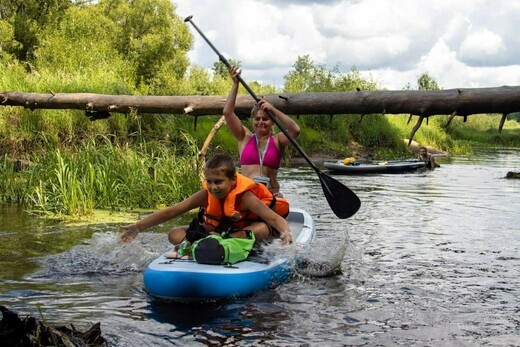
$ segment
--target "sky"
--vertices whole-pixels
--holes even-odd
[[[416,90],[418,77],[425,72],[434,78],[442,89],[498,87],[505,85],[520,85],[520,0],[333,0],[327,1],[293,0],[172,0],[177,6],[176,13],[183,19],[192,14],[193,21],[225,58],[241,61],[243,79],[283,87],[284,75],[290,72],[299,56],[309,55],[315,64],[324,66],[330,70],[336,67],[342,72],[348,72],[354,67],[365,77],[377,83],[378,87],[393,90],[401,90],[408,84]],[[218,57],[190,24],[195,44],[189,54],[191,64],[211,68]]]

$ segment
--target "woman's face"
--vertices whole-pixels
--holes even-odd
[[[272,120],[265,114],[261,111],[258,111],[252,118],[253,129],[255,133],[262,135],[264,135],[270,133],[272,128]]]
[[[419,152],[421,156],[425,156],[426,154],[426,150],[424,149],[420,149],[420,151]]]

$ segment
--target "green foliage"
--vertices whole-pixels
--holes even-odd
[[[188,135],[184,135],[184,143],[179,143],[179,147],[168,147],[157,143],[143,142],[136,148],[114,146],[108,138],[104,138],[103,143],[88,143],[73,150],[63,151],[58,149],[35,156],[35,164],[21,171],[15,170],[12,162],[5,157],[0,164],[0,178],[9,184],[0,188],[0,201],[22,203],[34,210],[46,213],[81,216],[91,214],[94,209],[142,208],[153,209],[180,201],[200,188],[200,177],[193,172],[199,172],[201,165],[198,161],[198,150],[193,141]]]
[[[389,125],[388,121],[382,115],[366,115],[361,122],[357,123],[350,121],[350,130],[354,138],[362,145],[370,148],[377,147],[392,148],[402,141],[397,131]]]
[[[438,86],[436,79],[431,76],[427,73],[422,73],[418,78],[417,82],[418,86],[418,90],[438,90],[442,89]]]
[[[306,148],[327,148],[327,146],[331,141],[324,137],[322,131],[316,130],[312,128],[308,128],[303,132],[298,139],[299,143]],[[291,151],[293,147],[289,147],[288,150]]]
[[[51,23],[59,21],[62,14],[66,9],[72,5],[72,0],[48,0],[44,1],[32,0],[11,0],[2,2],[0,6],[0,18],[10,24],[13,29],[8,31],[12,34],[12,40],[15,42],[11,42],[5,47],[8,53],[14,55],[18,60],[31,62],[34,51],[39,44],[41,30]],[[12,41],[9,37],[7,40]]]
[[[228,82],[229,77],[223,77],[217,74],[211,76],[207,70],[199,67],[194,67],[190,69],[189,78],[189,86],[190,94],[201,95],[221,95],[225,94],[229,91]]]
[[[495,146],[520,146],[520,139],[518,135],[520,131],[520,124],[515,120],[506,120],[501,134],[499,131],[498,126],[502,115],[494,114],[481,114],[479,115],[473,115],[468,117],[465,123],[462,117],[455,117],[446,130],[446,134],[455,140],[464,141],[471,143],[476,143],[487,144]]]
[[[315,64],[308,54],[302,57],[299,57],[293,66],[294,70],[289,72],[284,78],[285,92],[314,92],[328,90],[333,90],[333,73],[327,70],[325,66]]]
[[[219,60],[219,61],[215,62],[213,66],[213,71],[216,76],[219,76],[226,79],[229,78],[228,68],[227,67],[224,63]],[[236,60],[230,59],[228,59],[229,64],[232,66],[241,67],[241,62]]]
[[[14,28],[12,24],[2,19],[1,20],[2,16],[0,14],[0,65],[3,65],[15,60],[14,53],[20,49],[21,44],[14,39]]]
[[[59,0],[45,1],[11,1],[0,7],[0,26],[3,34],[0,40],[0,61],[13,58],[28,62],[28,68],[39,77],[38,86],[43,88],[56,87],[54,80],[60,80],[62,86],[53,90],[68,92],[67,85],[73,85],[77,90],[86,91],[94,89],[105,93],[118,94],[129,94],[139,88],[159,95],[170,91],[150,89],[160,74],[165,79],[182,80],[189,65],[187,53],[192,44],[192,37],[187,27],[175,13],[173,4],[168,0],[117,0],[73,2],[69,0]]]
[[[127,64],[113,47],[112,33],[115,29],[115,24],[103,15],[99,8],[92,6],[82,8],[78,7],[71,7],[63,15],[62,20],[54,25],[50,25],[44,30],[41,44],[35,53],[35,64],[41,78],[37,81],[41,88],[54,87],[61,91],[69,86],[77,91],[79,83],[85,86],[82,91],[99,91],[103,93],[129,93],[128,86],[133,84],[132,71],[132,66]],[[55,85],[59,83],[61,88]]]
[[[5,154],[0,161],[0,179],[2,183],[0,186],[0,201],[5,203],[22,204],[26,202],[30,193],[30,187],[26,184],[33,181],[33,175],[26,172],[18,174],[13,161]]]
[[[508,114],[507,117],[508,120],[517,120],[515,121],[520,122],[520,112],[515,112]]]
[[[417,77],[417,90],[440,90],[443,88],[440,88],[438,84],[436,79],[428,73],[426,72]],[[408,84],[402,89],[408,90],[412,90],[413,89],[410,83],[406,83]]]
[[[336,77],[335,82],[335,87],[334,91],[339,92],[345,92],[361,90],[366,91],[373,91],[377,90],[377,84],[370,79],[364,79],[359,72],[354,66],[349,73],[344,74],[340,74]]]
[[[308,55],[301,57],[299,56],[293,66],[293,70],[284,76],[285,86],[285,92],[343,92],[361,90],[376,90],[377,86],[375,82],[363,79],[357,69],[354,66],[348,74],[340,73],[337,66],[330,71],[323,65],[316,64]]]
[[[186,53],[192,47],[192,37],[183,21],[175,14],[173,4],[168,0],[100,0],[99,5],[106,17],[111,19],[115,26],[113,32],[115,49],[135,67],[136,82],[147,84],[155,79],[162,70],[164,64],[168,63],[171,74],[177,79],[181,79],[187,69],[189,64]]]

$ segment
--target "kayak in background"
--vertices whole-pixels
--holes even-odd
[[[389,161],[377,163],[361,163],[357,162],[346,164],[341,160],[333,162],[327,161],[323,164],[325,168],[336,173],[354,174],[375,173],[399,173],[417,170],[426,168],[426,163],[422,161],[416,160]]]

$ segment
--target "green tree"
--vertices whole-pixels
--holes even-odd
[[[8,22],[0,19],[0,63],[5,63],[14,60],[14,54],[20,47],[20,43],[14,40],[14,29],[12,25]]]
[[[299,56],[293,66],[293,70],[284,76],[284,88],[286,92],[314,92],[328,90],[332,90],[333,80],[333,72],[327,70],[324,65],[318,65],[311,59],[309,55],[306,55],[302,57]]]
[[[118,90],[106,89],[111,85],[120,84],[124,81],[129,85],[133,85],[135,82],[132,63],[127,63],[114,47],[112,33],[115,29],[116,25],[112,20],[104,16],[99,7],[93,6],[79,7],[75,6],[67,9],[59,22],[48,26],[43,32],[40,46],[35,52],[35,63],[38,69],[45,72],[45,74],[62,76],[63,81],[70,81],[78,89],[81,80],[90,82],[88,90],[92,91],[121,94],[128,93],[127,87],[122,87]]]
[[[364,79],[361,75],[359,71],[356,67],[352,67],[351,71],[347,73],[341,74],[337,74],[334,81],[334,91],[340,92],[344,92],[360,90],[372,91],[377,90],[377,84],[370,79]]]
[[[227,79],[229,75],[227,66],[222,62],[218,61],[213,64],[213,70],[214,74],[222,77],[223,78]],[[239,67],[241,66],[241,62],[236,60],[230,59],[227,61],[229,62],[231,66],[235,66]]]
[[[40,34],[49,24],[59,20],[66,9],[73,5],[71,0],[3,0],[0,5],[0,20],[5,21],[11,25],[13,29],[12,31],[13,39],[17,44],[11,44],[5,47],[12,54],[21,61],[31,61],[33,58],[33,54],[40,42]]]
[[[116,26],[113,34],[115,38],[115,46],[118,52],[135,66],[136,79],[138,83],[148,84],[160,73],[164,73],[162,66],[168,62],[171,69],[170,74],[176,78],[182,78],[188,69],[189,63],[186,52],[192,47],[193,38],[184,22],[174,12],[174,6],[170,0],[100,0],[99,5],[103,10],[105,15],[113,21]]]
[[[294,69],[284,76],[286,92],[324,92],[366,90],[377,90],[377,84],[369,79],[364,79],[356,68],[352,67],[351,71],[347,73],[341,73],[337,65],[329,71],[324,65],[317,64],[307,55],[298,58],[293,67]]]
[[[438,90],[442,89],[438,86],[436,79],[427,73],[424,73],[419,76],[417,80],[418,90]]]

